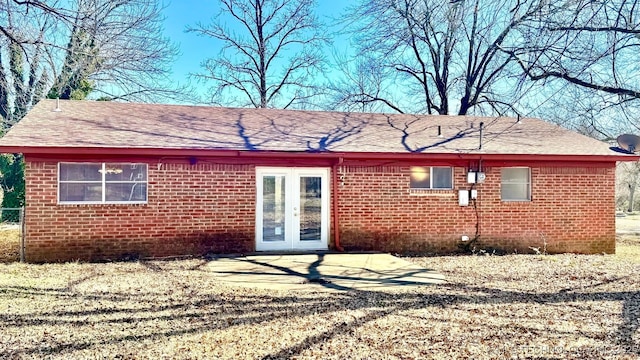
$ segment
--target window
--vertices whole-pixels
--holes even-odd
[[[147,164],[119,163],[59,163],[59,203],[147,203]]]
[[[501,199],[504,201],[531,201],[530,168],[503,168],[501,172]]]
[[[413,189],[452,189],[453,187],[452,167],[411,167],[410,188]]]

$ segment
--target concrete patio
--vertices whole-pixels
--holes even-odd
[[[346,291],[350,290],[373,291],[383,291],[399,287],[412,287],[444,283],[444,276],[389,254],[377,253],[315,253],[311,254],[264,254],[234,257],[214,257],[204,268],[213,273],[216,278],[227,284],[265,289]]]

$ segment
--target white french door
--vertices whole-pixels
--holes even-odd
[[[285,250],[326,250],[328,246],[329,214],[329,168],[257,167],[256,172],[257,195],[256,220],[256,251]]]

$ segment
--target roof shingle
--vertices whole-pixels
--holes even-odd
[[[0,151],[3,147],[118,148],[204,149],[218,150],[312,152],[429,153],[576,155],[622,155],[611,150],[607,144],[534,118],[483,117],[304,111],[266,109],[253,109],[84,101],[60,101],[60,111],[55,111],[56,100],[42,100],[0,140]],[[483,123],[482,144],[480,149],[480,127]]]

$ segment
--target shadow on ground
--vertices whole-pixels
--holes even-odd
[[[236,257],[216,257],[205,266],[220,281],[236,285],[266,289],[305,290],[338,290],[343,291],[354,290],[385,291],[400,286],[418,286],[444,283],[444,276],[432,270],[424,268],[389,254],[377,253],[319,253],[315,254],[289,255],[260,255]]]

